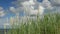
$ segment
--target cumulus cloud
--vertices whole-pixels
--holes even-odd
[[[43,6],[47,5],[45,4],[50,5],[47,7],[51,7],[51,5],[54,6],[60,6],[60,0],[50,0],[47,2],[46,3],[47,0],[43,0]],[[21,2],[30,1],[28,0],[18,0],[14,2],[12,2],[12,3],[17,5],[21,7],[21,5],[22,7]],[[33,0],[36,1],[38,0]],[[37,4],[36,3],[36,5],[37,5]]]
[[[18,0],[15,2],[17,3],[13,2],[14,3],[17,5],[19,6],[13,10],[16,10],[21,11],[23,10],[27,12],[26,13],[27,15],[32,14],[33,14],[37,13],[39,5],[40,6],[41,6],[46,9],[53,10],[55,8],[52,6],[59,6],[59,2],[60,4],[59,0],[53,0],[47,1],[49,0],[43,0],[43,2],[37,2],[37,0]],[[21,7],[24,9],[20,10],[19,10],[20,8]],[[35,11],[37,12],[34,12]]]
[[[11,9],[9,10],[13,12],[16,13],[16,9],[13,7],[8,8]]]
[[[28,1],[30,0],[18,0],[11,3],[14,4],[17,6],[22,7],[21,2]]]
[[[9,7],[10,11],[16,14],[22,12],[23,11],[23,7],[19,7],[15,8],[16,7],[10,7],[10,9]]]
[[[20,4],[24,2],[27,4],[29,3],[26,2],[31,2],[32,5],[34,3],[28,0],[17,0],[16,3],[14,2],[12,3],[15,3],[15,4],[21,6],[19,7],[23,6]],[[43,0],[43,2],[41,2],[42,5],[49,8],[51,7],[51,3],[47,0]],[[34,1],[36,5],[35,4],[35,8],[38,4],[41,4],[36,0],[31,0]]]
[[[25,13],[28,15],[37,15],[39,11],[39,15],[40,13],[42,15],[44,11],[44,6],[40,5],[42,4],[37,3],[37,1],[31,0],[23,2],[22,3],[22,4],[25,10]],[[28,3],[28,4],[27,5],[27,3]],[[38,4],[38,5],[37,6],[37,4]],[[35,8],[36,8],[36,9],[35,10]]]
[[[0,7],[0,17],[3,17],[5,15],[4,11],[2,7]]]

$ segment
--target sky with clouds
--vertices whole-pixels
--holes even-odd
[[[32,0],[30,1],[29,0],[0,0],[0,24],[3,25],[4,23],[6,23],[7,18],[10,19],[10,17],[15,16],[17,14],[20,13],[21,16],[25,14],[23,12],[26,11],[26,14],[30,14],[31,15],[31,14],[36,14],[38,10],[38,6],[42,7],[46,9],[44,11],[47,12],[47,11],[55,11],[58,10],[58,13],[60,11],[60,0],[33,0],[34,2],[32,2]],[[41,9],[41,11],[44,9]],[[40,13],[43,13],[43,12],[40,12]],[[30,8],[30,7],[32,7]],[[55,9],[57,9],[55,10]],[[34,12],[34,11],[36,11]],[[31,5],[31,6],[30,5]],[[30,6],[30,7],[29,6]],[[29,10],[30,10],[30,11]],[[29,12],[28,12],[29,11]],[[3,21],[2,21],[3,20]]]
[[[2,28],[2,25],[5,23],[7,23],[7,16],[9,19],[11,15],[12,16],[14,15],[9,11],[9,7],[14,6],[12,3],[13,1],[17,1],[15,0],[0,0],[0,28]]]

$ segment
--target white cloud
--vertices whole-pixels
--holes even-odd
[[[16,14],[21,12],[22,10],[23,12],[23,7],[19,7],[15,8],[16,7],[10,7],[9,10]]]
[[[39,11],[39,14],[41,14],[42,15],[44,11],[44,7],[40,5],[38,5],[37,9],[34,9],[35,8],[36,2],[33,1],[33,0],[30,0],[30,1],[25,1],[25,2],[22,2],[22,4],[27,15],[37,15]],[[29,3],[27,4],[27,3]],[[31,2],[30,1],[31,1]],[[31,3],[31,4],[30,4]],[[38,7],[39,7],[39,8]]]
[[[4,11],[2,7],[0,7],[0,17],[3,17],[5,15]]]
[[[42,0],[46,2],[43,2],[43,6],[45,6],[45,4],[47,4],[48,5],[48,8],[51,8],[51,4],[52,6],[60,6],[60,0],[50,0],[50,2],[49,1],[46,3],[47,0]],[[17,5],[20,6],[20,7],[23,6],[21,5],[21,2],[29,1],[29,0],[17,0],[18,1],[12,2],[12,3]],[[36,0],[33,0],[36,1]],[[37,3],[37,2],[36,3]],[[37,4],[36,4],[37,5]]]
[[[9,10],[13,12],[16,13],[16,9],[13,7],[8,8],[11,9]]]
[[[5,15],[1,10],[0,15],[0,17],[3,17]]]
[[[13,9],[13,11],[16,11],[17,10],[17,11],[23,11],[23,10],[26,11],[27,16],[28,14],[35,14],[36,13],[37,14],[38,8],[39,6],[43,6],[43,8],[48,9],[48,10],[53,10],[54,9],[54,6],[53,5],[58,6],[60,2],[59,2],[60,0],[50,0],[50,1],[47,1],[47,0],[43,0],[43,2],[42,3],[37,2],[36,0],[33,1],[33,0],[30,1],[29,0],[17,0],[16,3],[15,3],[16,5],[20,5],[17,8]],[[44,10],[42,11],[43,14]],[[30,5],[32,5],[31,7]],[[21,8],[23,8],[22,10]],[[51,2],[50,2],[51,1]],[[14,2],[13,2],[14,3]],[[21,7],[21,8],[20,7]],[[35,12],[34,11],[35,11]],[[41,12],[40,13],[41,13]]]

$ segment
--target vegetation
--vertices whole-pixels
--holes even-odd
[[[44,18],[43,19],[39,19],[39,18],[38,16],[36,21],[32,20],[30,20],[25,23],[22,22],[18,27],[19,28],[13,28],[14,26],[11,28],[13,29],[11,29],[6,33],[11,34],[60,34],[60,14],[56,13],[54,14],[50,14],[44,15]],[[15,27],[17,27],[16,25]]]

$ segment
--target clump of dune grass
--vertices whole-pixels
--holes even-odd
[[[37,20],[35,21],[34,20],[28,20],[26,23],[23,23],[23,22],[19,26],[17,26],[18,28],[15,29],[15,28],[13,28],[14,26],[12,27],[12,29],[9,30],[7,33],[9,34],[60,34],[60,14],[57,13],[54,13],[54,14],[47,14],[47,15],[44,15],[44,18],[41,20],[41,19],[39,19],[39,17],[37,17]],[[16,27],[16,26],[15,27]]]

